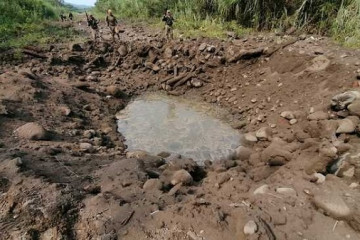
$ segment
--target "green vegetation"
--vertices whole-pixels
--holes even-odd
[[[96,12],[104,13],[109,8],[122,17],[131,18],[135,18],[141,20],[147,20],[161,17],[165,9],[168,8],[172,10],[177,21],[176,28],[188,35],[203,33],[203,34],[213,36],[219,36],[223,35],[224,30],[230,30],[242,33],[246,29],[267,30],[274,29],[278,29],[283,31],[291,27],[315,33],[329,35],[346,45],[355,46],[360,45],[360,0],[99,0],[96,5]]]
[[[51,20],[58,19],[59,13],[67,13],[70,9],[59,0],[2,0],[0,3],[0,49],[17,48],[32,44],[55,42],[64,38],[68,38],[74,35],[74,31],[68,26],[57,25],[51,22]]]

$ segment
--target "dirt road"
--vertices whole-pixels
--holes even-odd
[[[177,39],[169,43],[162,40],[161,30],[142,25],[125,25],[121,41],[114,44],[109,41],[70,43],[47,46],[34,46],[25,50],[22,61],[14,61],[7,55],[1,56],[0,81],[0,239],[189,239],[193,240],[244,239],[306,239],[310,240],[360,239],[359,145],[360,99],[358,76],[360,69],[359,51],[338,47],[328,39],[314,36],[278,36],[262,33],[224,40],[210,39]],[[154,156],[142,151],[127,152],[123,137],[116,130],[115,116],[134,96],[157,91],[184,98],[207,102],[228,109],[235,119],[228,123],[244,135],[242,145],[232,159],[211,162],[199,167],[193,160],[164,153]],[[83,22],[74,26],[80,30],[87,31]],[[107,31],[103,24],[100,31]]]

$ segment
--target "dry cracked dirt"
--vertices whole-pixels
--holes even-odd
[[[103,25],[104,40],[97,43],[91,41],[29,47],[23,50],[25,56],[20,60],[13,60],[11,50],[0,54],[0,239],[37,239],[46,240],[69,239],[137,239],[240,240],[244,239],[275,240],[321,240],[360,239],[360,87],[360,51],[339,47],[326,38],[307,35],[293,36],[258,33],[239,38],[231,36],[226,40],[200,38],[186,39],[179,38],[169,43],[162,40],[160,30],[143,25],[124,25],[121,41],[112,45],[107,31]],[[230,159],[207,162],[199,167],[193,159],[164,152],[154,155],[141,151],[127,151],[124,137],[117,131],[115,115],[133,98],[148,92],[161,92],[199,102],[206,102],[230,111],[235,119],[228,123],[242,135],[241,145]],[[85,32],[83,24],[75,26]]]

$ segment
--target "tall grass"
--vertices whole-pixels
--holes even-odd
[[[360,23],[359,18],[360,0],[98,0],[95,11],[104,13],[109,8],[114,10],[117,15],[128,18],[147,19],[160,17],[163,13],[164,9],[169,8],[173,10],[175,16],[178,20],[177,26],[183,27],[183,25],[187,27],[189,31],[195,30],[201,28],[206,28],[204,25],[214,26],[219,24],[226,26],[226,22],[235,22],[240,26],[246,28],[252,28],[260,30],[266,30],[275,28],[279,28],[284,30],[291,27],[316,33],[332,35],[337,39],[344,42],[349,42],[359,44],[359,35]]]
[[[36,43],[41,43],[49,41],[55,41],[57,36],[60,38],[72,33],[71,29],[64,29],[58,26],[49,23],[50,20],[57,19],[60,13],[63,12],[68,11],[60,0],[0,0],[0,49],[3,49],[15,47],[21,47],[25,45]]]

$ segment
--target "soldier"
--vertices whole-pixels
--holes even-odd
[[[106,19],[107,25],[109,28],[110,29],[113,41],[115,41],[115,36],[116,34],[119,40],[120,38],[120,36],[118,26],[117,27],[118,22],[116,18],[113,14],[111,10],[110,9],[107,11],[107,15]]]
[[[96,20],[93,15],[90,15],[89,18],[86,12],[87,19],[88,25],[89,27],[90,25],[92,32],[92,36],[95,42],[99,36],[98,35],[99,29],[98,25],[100,21]]]
[[[70,11],[68,18],[69,16],[70,21],[73,21],[73,15]]]
[[[166,10],[166,12],[163,17],[162,21],[166,22],[165,23],[165,37],[166,35],[167,40],[173,39],[173,22],[175,21],[171,14],[170,10]]]
[[[61,21],[64,22],[66,20],[66,16],[62,14],[60,14]]]

